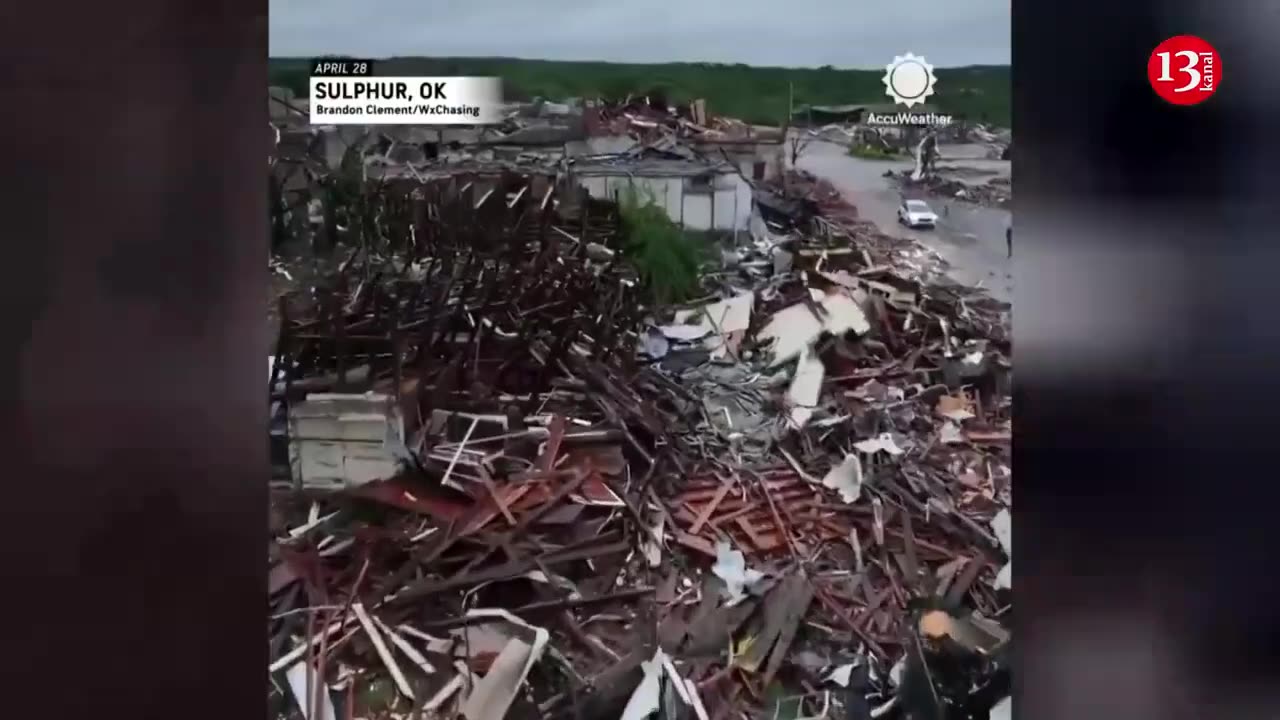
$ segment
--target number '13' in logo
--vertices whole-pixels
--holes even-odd
[[[1221,64],[1217,53],[1207,42],[1195,36],[1183,35],[1167,39],[1154,49],[1148,64],[1148,77],[1153,88],[1160,97],[1173,104],[1190,105],[1202,102],[1212,95],[1216,90],[1221,78]]]

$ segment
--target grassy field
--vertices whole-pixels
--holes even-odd
[[[823,105],[888,102],[882,82],[883,70],[846,70],[830,68],[790,68],[700,63],[637,64],[550,61],[503,58],[419,58],[401,57],[378,62],[378,75],[443,76],[466,75],[503,77],[507,99],[590,97],[620,98],[630,94],[664,93],[670,102],[677,103],[705,97],[709,111],[759,124],[780,124],[787,114],[789,87],[794,104]],[[1009,66],[971,66],[937,69],[938,82],[930,102],[944,112],[972,120],[1010,126],[1011,71]],[[288,87],[300,96],[307,95],[309,58],[279,58],[270,60],[270,84]]]

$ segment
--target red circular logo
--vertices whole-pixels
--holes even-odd
[[[1193,105],[1205,101],[1215,93],[1221,78],[1221,66],[1218,54],[1211,45],[1199,37],[1188,35],[1178,35],[1165,40],[1154,49],[1148,61],[1148,78],[1155,92],[1167,102],[1178,105]]]

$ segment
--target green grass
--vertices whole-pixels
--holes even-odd
[[[900,159],[907,156],[903,154],[868,145],[852,145],[849,149],[848,154],[852,156],[866,159],[879,160],[891,160]]]
[[[710,112],[760,124],[781,125],[788,111],[789,86],[793,105],[880,104],[888,102],[882,82],[883,70],[851,70],[830,68],[791,68],[703,63],[631,64],[596,62],[575,62],[497,58],[446,58],[402,57],[379,61],[376,70],[379,75],[434,76],[471,75],[502,77],[508,101],[541,97],[558,100],[573,97],[621,98],[629,94],[663,93],[672,104],[705,97]],[[1011,76],[1010,66],[970,66],[934,70],[939,79],[930,102],[943,112],[970,120],[1010,126]],[[307,58],[278,58],[269,60],[269,83],[290,88],[301,97],[307,94],[309,68]]]

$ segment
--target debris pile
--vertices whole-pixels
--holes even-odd
[[[949,265],[941,255],[913,240],[884,233],[872,221],[859,218],[857,209],[839,194],[829,182],[802,170],[789,169],[781,180],[757,191],[754,199],[762,216],[778,233],[790,232],[795,238],[803,238],[806,247],[801,254],[816,256],[825,250],[829,256],[856,255],[866,268],[892,269],[899,280],[933,283],[932,294],[956,293],[974,298],[975,302],[991,308],[991,301],[983,294],[955,285],[945,275]],[[765,243],[792,245],[777,237]],[[768,234],[755,233],[756,238],[764,238]]]
[[[840,194],[838,190],[826,179],[819,178],[806,171],[797,169],[787,169],[782,189],[788,195],[803,197],[816,204],[817,211],[824,217],[836,221],[850,221],[858,218],[857,208]]]
[[[1007,308],[975,291],[934,283],[917,251],[823,205],[761,190],[750,243],[702,280],[708,299],[678,308],[649,307],[627,259],[618,209],[539,177],[507,173],[487,185],[461,178],[368,183],[347,209],[357,250],[312,288],[281,299],[279,340],[270,367],[273,454],[280,469],[272,486],[269,595],[273,712],[309,720],[427,716],[493,720],[505,717],[788,717],[919,717],[984,713],[1009,694],[1010,351]]]
[[[597,134],[630,135],[646,140],[667,135],[673,135],[690,140],[760,139],[766,141],[781,141],[780,131],[774,128],[757,128],[737,119],[713,115],[708,112],[706,101],[701,99],[676,107],[668,107],[664,99],[655,97],[629,98],[619,102],[598,102],[588,108],[598,119],[591,125]]]
[[[988,148],[987,156],[992,159],[1000,159],[1007,160],[1011,159],[1012,145],[1012,133],[1006,129],[988,128],[982,125],[977,125],[971,129],[971,139],[986,144]]]
[[[895,173],[890,170],[886,175],[892,177],[905,187],[917,187],[936,195],[963,200],[989,206],[1007,206],[1012,200],[1012,187],[1009,177],[995,177],[983,183],[972,183],[936,175],[927,175],[917,182],[910,179],[910,172]]]

